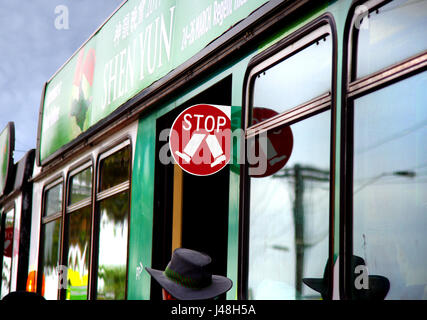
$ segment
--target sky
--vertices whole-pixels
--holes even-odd
[[[114,11],[124,0],[0,0],[0,132],[12,120],[15,125],[15,148],[14,161],[18,162],[29,149],[36,148],[38,117],[43,86],[52,76]]]

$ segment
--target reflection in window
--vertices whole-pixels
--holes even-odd
[[[129,204],[129,190],[115,194],[99,201],[99,235],[98,258],[97,283],[97,299],[103,300],[112,299],[116,300],[121,299],[126,299],[126,282],[127,256]],[[102,160],[100,168],[100,191],[102,191],[128,181],[130,177],[130,146],[128,146]]]
[[[312,290],[303,284],[302,279],[306,277],[322,278],[328,255],[329,217],[330,125],[330,111],[326,111],[300,122],[291,125],[294,142],[291,156],[285,167],[272,175],[261,178],[251,178],[250,185],[250,216],[248,297],[252,299],[320,299],[320,294]]]
[[[69,203],[70,205],[91,197],[92,175],[92,167],[90,167],[71,177],[70,182],[70,196]]]
[[[318,41],[276,65],[258,75],[255,80],[254,85],[253,106],[256,107],[268,108],[280,113],[290,109],[330,91],[332,75],[332,40],[330,34],[324,38]]]
[[[60,245],[61,231],[61,219],[58,219],[51,222],[44,224],[44,228],[43,233],[44,233],[42,266],[44,280],[45,282],[44,297],[49,300],[53,300],[57,299],[58,277],[57,268],[59,264]]]
[[[423,0],[398,0],[390,2],[376,11],[370,13],[369,18],[365,17],[362,21],[356,21],[356,25],[359,26],[358,48],[357,55],[357,77],[360,78],[422,52],[427,50],[427,39],[426,35],[427,25],[427,1]]]
[[[58,298],[58,277],[57,268],[59,264],[60,254],[61,225],[62,221],[61,215],[54,220],[48,218],[51,216],[61,214],[62,210],[62,183],[47,190],[46,189],[44,202],[45,204],[43,219],[50,219],[48,221],[42,221],[42,228],[43,242],[41,245],[43,252],[41,256],[41,269],[43,272],[39,281],[44,282],[44,287],[40,288],[41,293],[46,299],[55,300]]]
[[[370,274],[386,276],[390,282],[390,291],[385,299],[427,299],[427,165],[427,110],[426,106],[427,96],[427,71],[355,100],[354,105],[354,184],[353,188],[354,222],[353,239],[354,253],[365,260]]]
[[[73,300],[83,300],[87,299],[88,287],[88,282],[90,255],[91,223],[91,219],[92,205],[85,205],[87,206],[72,211],[68,213],[69,220],[68,227],[68,271],[68,281],[66,299]],[[91,166],[70,178],[69,201],[70,205],[86,199],[91,199],[92,181],[92,167]]]
[[[69,242],[68,249],[68,281],[67,294],[66,298],[69,300],[83,300],[87,299],[88,281],[90,255],[91,223],[91,206],[88,206],[75,211],[69,214],[68,233]]]
[[[99,191],[105,190],[128,180],[130,171],[130,147],[127,147],[102,160],[100,164],[100,187]]]
[[[125,299],[126,276],[127,254],[128,225],[129,205],[129,194],[127,191],[109,198],[100,202],[100,221],[99,244],[98,278],[97,285],[97,299]]]
[[[62,184],[59,184],[46,191],[45,196],[45,216],[46,216],[57,213],[62,211]]]
[[[4,230],[4,242],[3,246],[4,246],[2,254],[3,254],[2,274],[1,285],[1,298],[2,298],[9,293],[11,288],[12,268],[12,263],[14,231],[14,220],[15,218],[14,213],[14,209],[13,209],[5,213]]]

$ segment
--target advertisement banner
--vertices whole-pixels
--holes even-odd
[[[202,0],[198,1],[182,0],[128,0],[66,64],[47,84],[41,116],[39,151],[41,162],[99,121],[107,116],[142,90],[161,78],[193,56],[236,23],[246,17],[254,10],[264,4],[268,0]]]

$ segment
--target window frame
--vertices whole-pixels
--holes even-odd
[[[82,160],[83,164],[74,166],[74,168],[69,171],[67,175],[67,190],[66,209],[66,213],[70,213],[81,208],[92,204],[92,199],[94,184],[93,186],[94,176],[94,170],[92,158],[87,160],[83,161]],[[91,196],[88,197],[73,204],[69,204],[71,196],[70,194],[71,190],[71,180],[72,178],[90,167],[92,168],[91,183],[92,181],[91,190]]]
[[[94,209],[93,201],[95,173],[93,157],[89,156],[78,162],[70,167],[66,175],[66,179],[65,196],[63,201],[64,212],[62,228],[61,229],[63,242],[61,245],[61,265],[66,265],[68,269],[69,236],[68,231],[70,215],[84,207],[91,206],[91,221],[90,250],[91,253],[93,249],[92,245],[93,231]],[[91,196],[87,198],[70,205],[71,179],[88,168],[92,167],[92,175]],[[88,283],[87,300],[90,300],[90,280],[92,276],[91,259],[91,255],[89,258]],[[60,300],[66,300],[66,289],[60,289]]]
[[[95,199],[97,202],[105,199],[117,193],[130,189],[131,174],[132,156],[132,150],[130,140],[126,139],[125,140],[117,143],[113,146],[105,151],[100,152],[97,162],[97,170],[96,197]],[[123,182],[107,189],[101,191],[100,188],[101,173],[100,170],[102,161],[112,155],[122,150],[129,146],[130,150],[130,164],[129,177],[128,181]]]
[[[353,3],[349,11],[348,22],[350,26],[346,26],[346,33],[347,41],[344,41],[344,50],[347,54],[343,60],[347,62],[346,82],[344,82],[348,97],[365,95],[369,92],[376,91],[382,86],[386,86],[390,84],[389,82],[402,80],[399,77],[404,77],[409,75],[416,70],[427,66],[427,51],[421,52],[392,64],[386,67],[373,72],[363,77],[357,78],[357,58],[358,44],[357,40],[359,35],[358,28],[355,27],[355,20],[359,17],[354,10],[360,5],[364,5],[368,10],[368,15],[376,10],[393,1],[394,0],[358,0]]]
[[[357,79],[357,54],[359,33],[354,23],[359,16],[355,12],[358,5],[365,5],[368,10],[368,14],[391,2],[393,0],[359,0],[353,2],[348,12],[344,33],[343,50],[342,91],[341,136],[341,157],[340,161],[341,171],[340,185],[342,186],[340,192],[340,240],[339,295],[341,299],[352,299],[351,260],[353,253],[353,176],[354,154],[353,146],[354,138],[354,101],[358,98],[379,90],[427,70],[427,51],[421,52]]]
[[[327,263],[331,264],[329,279],[329,291],[328,298],[332,298],[333,279],[332,270],[334,251],[334,213],[335,177],[336,105],[337,71],[337,33],[334,17],[329,13],[325,13],[274,44],[251,59],[245,72],[242,101],[244,105],[242,112],[242,124],[245,131],[245,148],[247,139],[282,125],[290,125],[327,110],[331,110],[330,145],[330,170],[329,217],[329,238]],[[321,95],[283,112],[274,117],[250,126],[250,107],[252,103],[252,95],[255,76],[264,70],[277,64],[323,38],[329,32],[332,42],[331,65],[331,84],[329,93]],[[248,299],[249,254],[250,184],[250,178],[248,172],[249,168],[245,153],[245,162],[240,167],[240,191],[239,226],[239,251],[238,286],[237,291],[239,299]]]
[[[91,205],[91,230],[89,268],[88,291],[87,300],[96,300],[96,287],[97,275],[99,228],[99,202],[124,191],[129,191],[129,199],[128,204],[129,208],[128,221],[127,252],[125,294],[127,300],[129,261],[129,253],[131,201],[131,189],[133,157],[133,150],[132,138],[129,134],[125,134],[103,147],[99,148],[86,157],[78,161],[46,181],[42,188],[40,218],[40,227],[39,242],[37,283],[36,292],[41,294],[42,286],[42,268],[44,233],[44,225],[57,219],[61,219],[61,233],[60,240],[59,265],[64,265],[68,258],[68,234],[67,230],[69,221],[69,215],[78,210],[87,206]],[[99,192],[100,164],[102,160],[126,147],[129,148],[130,155],[129,162],[129,173],[128,180],[106,190]],[[71,188],[71,178],[92,166],[92,177],[91,196],[87,198],[70,205],[69,204]],[[62,194],[61,211],[47,216],[43,216],[46,209],[46,192],[60,183],[62,186]],[[58,289],[57,300],[65,300],[66,294],[66,289],[60,289],[58,284]]]
[[[128,288],[129,264],[130,235],[131,195],[132,170],[133,158],[132,142],[130,136],[126,136],[110,144],[108,147],[101,149],[97,157],[96,166],[96,184],[94,189],[93,187],[94,199],[94,211],[92,228],[94,236],[92,238],[91,268],[92,276],[89,280],[90,284],[90,300],[97,300],[97,277],[99,257],[100,213],[100,202],[121,193],[125,191],[129,191],[128,202],[129,211],[127,219],[128,224],[128,228],[126,254],[127,258],[126,263],[125,298],[127,300]],[[102,191],[100,191],[101,167],[101,162],[110,156],[129,147],[129,173],[128,180],[119,184]]]
[[[326,23],[312,31],[308,32],[299,39],[297,39],[288,45],[284,45],[281,50],[268,56],[266,55],[265,59],[248,68],[248,83],[246,87],[246,99],[245,103],[246,109],[245,124],[246,134],[246,138],[254,136],[258,134],[272,129],[278,126],[298,121],[304,115],[308,116],[317,111],[320,112],[326,110],[330,104],[332,92],[330,91],[307,101],[288,110],[282,112],[275,116],[254,125],[250,125],[250,113],[249,107],[253,102],[253,88],[256,76],[266,70],[284,61],[315,43],[322,40],[325,35],[332,36],[331,32],[326,32],[331,29]]]
[[[39,245],[37,274],[36,285],[36,292],[41,295],[43,286],[43,267],[44,245],[45,235],[44,226],[47,224],[56,220],[61,220],[61,233],[59,241],[60,241],[59,260],[59,264],[62,264],[63,246],[63,240],[64,236],[63,232],[64,228],[64,199],[65,195],[64,178],[62,173],[55,176],[51,179],[43,186],[42,193],[42,201],[40,219],[40,228]],[[61,211],[47,216],[44,215],[46,208],[46,195],[48,191],[59,185],[63,186],[62,187],[62,194]],[[60,299],[60,289],[58,283],[57,293],[57,297],[56,301]]]

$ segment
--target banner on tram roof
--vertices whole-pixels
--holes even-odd
[[[6,187],[11,176],[11,167],[13,164],[14,140],[14,122],[9,122],[7,126],[1,131],[0,136],[0,197],[4,195]]]
[[[51,155],[99,121],[107,116],[125,102],[147,87],[190,58],[233,25],[246,17],[254,10],[264,4],[268,0],[202,0],[198,1],[180,0],[128,0],[70,59],[52,78],[47,84],[43,101],[39,137],[39,159],[42,163]]]

